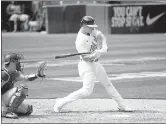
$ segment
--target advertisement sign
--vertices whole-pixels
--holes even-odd
[[[110,7],[109,12],[110,19],[109,21],[109,25],[111,29],[111,33],[115,34],[120,33],[165,33],[166,31],[166,5],[162,4],[154,5],[143,5],[139,4],[141,5],[114,5]]]

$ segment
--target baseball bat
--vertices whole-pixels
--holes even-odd
[[[90,54],[92,52],[85,52],[81,53],[76,53],[64,54],[55,56],[55,59],[63,58],[75,56],[79,55]]]

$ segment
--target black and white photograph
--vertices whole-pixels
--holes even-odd
[[[83,123],[166,123],[166,0],[1,0],[1,124],[22,123]]]

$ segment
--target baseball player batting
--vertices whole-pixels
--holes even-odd
[[[102,32],[96,29],[97,26],[93,17],[89,16],[84,16],[81,21],[81,27],[78,33],[75,43],[78,53],[87,52],[91,52],[91,53],[87,55],[80,55],[80,60],[78,64],[78,68],[79,74],[83,82],[83,87],[80,89],[74,92],[63,98],[56,99],[56,101],[54,107],[54,111],[56,112],[60,112],[60,109],[66,104],[79,99],[89,96],[93,91],[94,86],[95,84],[95,80],[98,80],[105,88],[110,97],[114,99],[117,103],[118,105],[118,109],[121,111],[131,111],[125,104],[123,99],[121,96],[110,81],[104,68],[101,64],[100,65],[99,59],[102,54],[107,53],[107,46],[106,39]],[[99,47],[101,43],[102,48],[100,49]]]

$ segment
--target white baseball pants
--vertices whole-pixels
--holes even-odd
[[[78,68],[79,74],[83,82],[83,84],[82,88],[76,91],[75,91],[67,96],[63,98],[59,99],[59,106],[62,107],[66,104],[73,101],[89,96],[93,91],[94,85],[95,85],[95,81],[98,80],[105,88],[110,97],[114,99],[117,103],[119,107],[123,107],[124,105],[124,101],[120,94],[118,92],[113,85],[109,79],[105,70],[103,66],[98,62],[86,62],[82,60],[81,60],[78,65]]]

